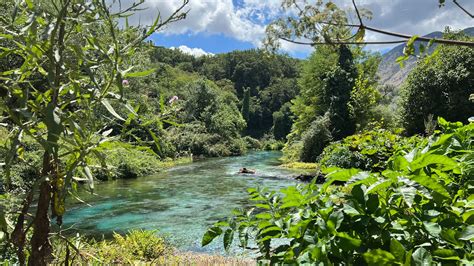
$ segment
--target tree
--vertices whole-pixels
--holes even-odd
[[[249,120],[250,104],[250,89],[248,88],[244,90],[244,96],[242,101],[242,105],[241,112],[244,119],[248,124]]]
[[[326,95],[328,95],[330,104],[328,110],[330,123],[329,128],[332,133],[332,135],[335,140],[339,140],[355,132],[355,123],[349,111],[349,103],[351,96],[351,92],[355,85],[355,81],[357,77],[357,71],[355,67],[352,53],[348,47],[344,45],[341,45],[338,50],[339,56],[338,65],[332,72],[328,73],[327,81],[325,85]]]
[[[281,107],[279,111],[273,113],[273,134],[276,140],[284,140],[289,133],[290,133],[293,122],[292,119],[291,107],[291,103],[287,102]]]
[[[0,111],[6,118],[10,132],[9,145],[10,151],[6,158],[6,178],[3,183],[8,187],[9,168],[13,160],[21,159],[23,136],[27,135],[40,145],[43,153],[41,169],[33,187],[27,192],[11,233],[3,226],[2,231],[10,234],[8,238],[17,247],[19,263],[25,264],[25,245],[30,244],[28,265],[46,265],[51,256],[50,231],[50,212],[60,227],[65,212],[65,198],[77,181],[72,177],[83,175],[93,190],[93,180],[87,158],[92,155],[103,158],[97,148],[107,141],[111,132],[95,119],[95,111],[102,106],[109,112],[110,119],[124,120],[112,106],[122,103],[132,110],[123,97],[125,78],[144,76],[151,72],[135,72],[123,63],[126,57],[133,55],[137,47],[152,34],[170,23],[183,19],[187,13],[182,11],[187,4],[187,0],[173,13],[163,21],[159,15],[153,26],[143,29],[126,27],[120,31],[117,20],[137,10],[143,1],[135,3],[127,8],[114,12],[106,1],[62,0],[58,1],[26,1],[21,3],[10,13],[2,15],[0,22],[1,53],[0,58],[21,57],[21,64],[7,65],[7,70],[0,73],[0,84],[4,92],[1,96],[5,104],[0,106]],[[33,199],[37,199],[36,212],[31,218],[28,213]],[[11,40],[10,45],[5,45],[4,40]],[[3,212],[1,224],[6,224]],[[31,240],[27,238],[32,228]]]
[[[350,94],[355,84],[355,80],[357,76],[357,70],[354,64],[352,53],[348,47],[342,45],[339,47],[319,47],[304,67],[300,82],[301,88],[301,94],[294,102],[293,110],[297,118],[295,125],[295,130],[300,134],[318,117],[329,113],[329,130],[333,133],[336,140],[354,132],[355,124],[350,114],[349,109]]]
[[[467,122],[468,118],[474,114],[474,104],[469,101],[470,94],[474,93],[474,50],[467,47],[439,46],[433,54],[420,62],[410,74],[402,88],[400,121],[403,126],[410,135],[425,132],[424,123],[430,115],[443,117],[449,121],[456,121]]]

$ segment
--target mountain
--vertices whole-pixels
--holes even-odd
[[[379,66],[378,70],[378,74],[380,77],[380,84],[385,85],[390,85],[395,87],[399,87],[403,82],[406,78],[411,70],[415,67],[417,60],[415,57],[411,57],[406,61],[404,62],[404,66],[402,69],[396,61],[397,58],[403,55],[403,50],[406,44],[402,44],[395,47],[391,50],[383,55],[382,60]],[[437,31],[424,36],[424,37],[437,38],[441,38],[444,33]],[[474,27],[463,29],[464,34],[471,36],[474,36]],[[419,45],[423,43],[426,47],[426,43],[420,42],[415,42],[416,54],[420,53],[419,52]],[[426,51],[430,54],[433,52],[437,45],[438,44],[434,44]]]

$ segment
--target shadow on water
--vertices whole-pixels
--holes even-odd
[[[200,247],[200,241],[207,227],[219,219],[225,218],[231,214],[231,210],[237,208],[244,208],[249,204],[247,200],[247,189],[253,187],[265,187],[275,190],[297,183],[288,177],[295,175],[295,171],[278,168],[280,152],[253,152],[244,156],[223,158],[208,159],[170,169],[165,172],[156,175],[130,180],[118,180],[97,184],[95,192],[99,195],[91,195],[85,192],[80,192],[80,197],[93,207],[78,203],[71,203],[66,214],[64,227],[73,226],[75,232],[88,235],[99,236],[109,236],[114,232],[126,232],[132,229],[139,229],[159,230],[160,234],[165,235],[179,250],[215,253],[222,253],[222,244],[216,242],[205,248]],[[245,167],[258,170],[255,175],[238,175],[238,169]]]

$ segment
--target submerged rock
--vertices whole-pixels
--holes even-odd
[[[301,174],[295,177],[295,179],[304,182],[312,182],[316,177],[316,184],[322,184],[326,182],[326,177],[325,175],[321,173],[316,173],[318,174]],[[338,181],[334,181],[333,184],[336,185],[344,185],[345,183],[346,182]]]

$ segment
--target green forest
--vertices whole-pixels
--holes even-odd
[[[446,28],[440,38],[421,37],[417,35],[402,37],[403,53],[395,62],[403,69],[405,61],[415,59],[416,63],[398,88],[382,83],[378,70],[383,58],[383,53],[372,51],[365,33],[375,29],[364,24],[370,12],[353,4],[351,12],[329,1],[303,2],[283,0],[282,7],[298,12],[269,23],[262,47],[201,56],[196,56],[154,44],[149,36],[187,20],[189,0],[184,1],[167,17],[159,15],[149,26],[132,25],[127,18],[141,10],[142,0],[117,10],[109,0],[5,0],[0,3],[0,110],[0,262],[4,265],[52,265],[112,264],[269,265],[290,264],[331,265],[471,265],[474,260],[474,36],[463,31]],[[158,183],[168,175],[175,182],[199,177],[198,189],[230,192],[248,184],[259,184],[246,188],[234,211],[211,213],[199,234],[199,250],[177,247],[154,224],[96,232],[76,230],[72,224],[86,223],[96,218],[78,214],[106,198],[119,203],[125,188]],[[281,52],[278,40],[289,40],[298,45],[310,45],[315,48],[307,59],[300,59]],[[258,168],[259,159],[269,154],[278,157],[278,163]],[[227,195],[214,192],[209,198],[209,209]],[[445,1],[432,1],[425,3],[446,10]],[[190,168],[192,176],[172,174]],[[361,23],[347,26],[353,14]],[[133,205],[123,217],[136,215]],[[215,244],[220,253],[204,249]],[[212,174],[224,181],[205,179]],[[188,208],[189,216],[202,211]],[[234,188],[223,184],[241,182]],[[178,186],[176,194],[188,192]],[[167,204],[179,206],[169,197]],[[222,170],[223,164],[235,167]],[[130,198],[146,196],[125,194]],[[160,201],[169,194],[159,194]],[[299,42],[302,37],[311,43]]]

